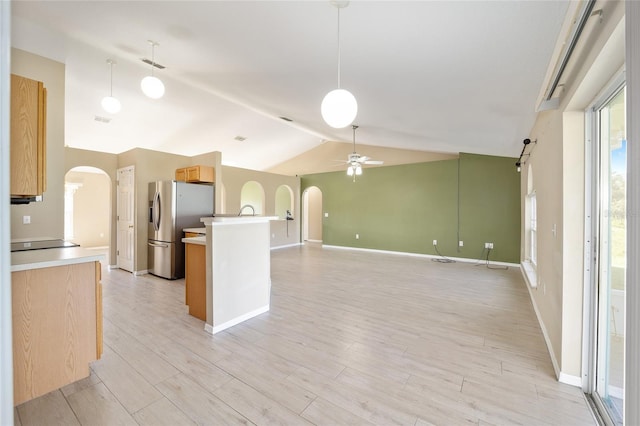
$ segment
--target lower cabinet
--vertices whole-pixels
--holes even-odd
[[[185,257],[185,302],[189,308],[189,314],[206,322],[206,246],[198,244],[187,243]]]
[[[14,406],[89,376],[89,363],[100,358],[102,350],[102,293],[99,262],[82,263],[12,272],[13,367],[14,377]]]

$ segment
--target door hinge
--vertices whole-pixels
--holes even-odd
[[[117,250],[117,255],[119,255],[119,250]]]

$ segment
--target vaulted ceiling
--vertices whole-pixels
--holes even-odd
[[[336,149],[323,149],[327,142],[342,142],[343,152],[351,151],[352,128],[334,129],[323,122],[319,106],[325,94],[337,86],[338,10],[327,1],[19,1],[12,2],[12,46],[66,63],[66,146],[116,153],[137,147],[188,155],[221,150],[224,164],[260,170],[279,169],[294,175],[309,171],[334,170]],[[341,86],[354,94],[359,103],[357,144],[409,151],[408,158],[418,158],[411,151],[453,154],[464,152],[516,157],[535,119],[535,108],[569,4],[563,1],[354,1],[340,12]],[[154,59],[167,68],[154,73],[165,82],[166,95],[160,100],[147,99],[140,90],[140,81],[152,68],[140,60],[152,56],[148,40],[158,41]],[[113,95],[120,99],[123,110],[112,116],[101,109],[100,100],[109,93],[108,57],[118,62],[113,71]],[[318,163],[313,168],[304,163],[308,157]],[[96,116],[111,119],[109,123],[96,120]]]

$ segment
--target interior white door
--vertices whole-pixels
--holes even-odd
[[[117,264],[119,268],[131,272],[134,270],[135,219],[135,205],[134,200],[135,190],[135,173],[134,166],[129,166],[117,170]]]

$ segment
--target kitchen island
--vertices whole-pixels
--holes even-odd
[[[204,237],[183,238],[185,244],[205,244],[206,272],[205,291],[206,305],[206,315],[205,330],[214,334],[269,310],[271,281],[270,276],[270,221],[278,218],[267,216],[215,216],[200,219],[205,224],[206,232]]]
[[[11,254],[12,309],[13,329],[14,406],[89,376],[89,363],[100,358],[102,351],[102,294],[100,261],[104,261],[104,255],[78,247],[67,247],[38,250],[20,251]]]

